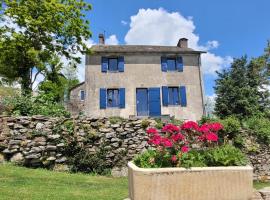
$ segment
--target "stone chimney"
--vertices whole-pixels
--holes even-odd
[[[99,45],[104,45],[105,43],[105,41],[104,34],[100,33],[102,34],[99,34]]]
[[[180,39],[179,40],[179,41],[177,45],[178,47],[183,48],[188,48],[188,39],[186,38],[182,38]]]

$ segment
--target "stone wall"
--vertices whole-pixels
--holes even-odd
[[[142,120],[135,119],[121,120],[117,118],[113,119],[75,118],[71,119],[55,118],[48,118],[40,116],[34,116],[32,117],[0,117],[0,159],[22,164],[26,166],[37,167],[44,167],[48,166],[57,168],[60,164],[64,167],[67,163],[67,158],[65,154],[65,148],[69,139],[73,140],[87,151],[94,152],[102,147],[107,151],[106,158],[112,167],[119,167],[123,166],[136,155],[148,147],[147,136],[144,129]],[[151,119],[150,122],[155,123]]]
[[[147,142],[148,138],[145,129],[148,125],[153,126],[157,123],[153,119],[148,119],[147,121],[139,119],[101,118],[72,118],[68,119],[64,118],[49,118],[41,116],[25,117],[10,117],[0,116],[0,162],[4,160],[22,164],[26,166],[35,167],[48,167],[57,169],[60,167],[67,169],[68,165],[68,159],[65,151],[68,143],[72,140],[89,152],[95,153],[101,148],[106,150],[106,162],[116,169],[126,166],[127,162],[133,158],[133,157],[149,147]],[[245,146],[243,150],[247,155],[254,168],[254,178],[264,180],[270,180],[270,149],[268,145],[258,143],[250,136],[243,136],[245,139]]]

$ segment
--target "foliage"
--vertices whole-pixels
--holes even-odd
[[[231,139],[234,138],[239,132],[241,128],[241,124],[239,120],[235,117],[234,116],[230,116],[226,118],[222,120],[221,119],[221,123],[222,123],[224,127],[223,131],[224,135],[228,136],[230,140]]]
[[[267,144],[270,144],[270,120],[266,118],[260,117],[251,117],[245,121],[246,126],[251,130],[254,135],[258,137],[258,139]]]
[[[186,154],[183,154],[180,159],[181,167],[189,168],[192,167],[207,167],[207,164],[204,151],[197,151],[193,150]]]
[[[89,152],[89,151],[78,144],[77,141],[69,141],[65,150],[65,152],[68,158],[69,162],[68,164],[71,166],[71,171],[74,172],[94,173],[106,175],[106,174],[110,174],[111,166],[106,160],[106,156],[107,152],[103,147],[101,147],[95,152]]]
[[[31,169],[22,167],[14,166],[10,164],[0,164],[1,179],[6,181],[0,181],[1,193],[1,200],[46,200],[58,200],[62,199],[67,200],[114,200],[125,199],[128,195],[128,181],[126,177],[121,178],[117,178],[101,176],[97,176],[90,174],[84,174],[76,173],[76,174],[61,172],[56,172],[43,169]]]
[[[110,117],[109,120],[111,124],[113,124],[122,123],[122,122],[124,119],[120,117],[116,116],[112,117]]]
[[[249,63],[246,57],[239,58],[234,60],[232,64],[230,69],[217,72],[218,76],[216,81],[215,92],[217,96],[215,108],[215,112],[219,117],[224,118],[233,115],[241,119],[251,116],[256,115],[267,112],[269,109],[270,102],[269,101],[269,92],[266,88],[269,84],[269,73],[270,67],[266,63],[266,58],[267,57],[263,56],[252,60]]]
[[[146,119],[144,119],[141,123],[142,128],[144,129],[148,128],[148,127],[150,124],[150,122]]]
[[[160,118],[155,118],[155,122],[156,122],[155,128],[160,129],[158,130],[162,129],[163,125],[164,127],[164,124]]]
[[[148,142],[151,145],[155,147],[155,150],[151,150],[144,153],[136,158],[134,162],[139,166],[144,167],[179,167],[200,166],[204,166],[204,159],[201,155],[196,152],[197,151],[205,150],[213,148],[218,145],[218,137],[217,133],[224,127],[221,124],[216,122],[212,123],[207,123],[200,125],[192,121],[188,121],[183,123],[180,127],[170,124],[165,125],[160,132],[154,128],[149,128],[147,132],[150,138]]]
[[[11,97],[4,98],[3,103],[5,110],[4,112],[9,115],[24,115],[22,116],[40,115],[58,117],[62,116],[66,117],[70,117],[70,113],[66,111],[64,107],[61,105],[57,103],[55,103],[51,97],[44,94],[36,97],[25,96],[21,96]]]
[[[207,165],[210,166],[243,166],[247,164],[247,160],[245,156],[240,150],[233,146],[228,144],[215,148],[211,149],[206,152],[206,157]]]
[[[8,80],[19,81],[22,88],[22,93],[29,94],[31,93],[32,86],[36,76],[45,70],[52,56],[60,56],[65,58],[69,61],[80,63],[79,53],[83,53],[89,51],[85,43],[91,35],[89,28],[89,22],[85,19],[86,13],[91,9],[91,5],[82,0],[79,1],[75,0],[46,0],[42,1],[32,0],[2,0],[3,5],[0,15],[0,22],[6,25],[0,27],[0,75]]]

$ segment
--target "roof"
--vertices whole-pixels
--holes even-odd
[[[70,87],[70,91],[84,84],[86,82],[84,81],[76,85],[71,88]]]
[[[189,53],[196,54],[207,53],[203,51],[196,51],[190,48],[181,48],[177,46],[163,46],[145,45],[93,45],[91,48],[92,52],[95,53]]]

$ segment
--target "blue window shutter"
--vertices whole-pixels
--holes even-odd
[[[104,88],[100,88],[100,109],[106,109],[106,89]]]
[[[101,60],[101,71],[106,73],[108,69],[108,58],[106,57],[102,57]]]
[[[167,70],[167,61],[166,57],[162,56],[161,59],[161,68],[162,72],[166,72]]]
[[[186,107],[187,105],[186,91],[186,87],[184,86],[180,86],[180,95],[181,101],[180,99],[181,103],[180,101],[182,107]]]
[[[166,86],[162,86],[162,98],[163,106],[168,106],[168,87]]]
[[[119,91],[120,103],[119,107],[121,108],[125,108],[125,88],[120,88]]]
[[[119,72],[124,72],[124,57],[122,56],[121,55],[118,59],[118,68]]]
[[[183,61],[182,57],[177,57],[177,69],[179,72],[183,72]]]
[[[160,116],[161,114],[160,96],[160,88],[150,88],[148,89],[149,101],[149,116]]]

